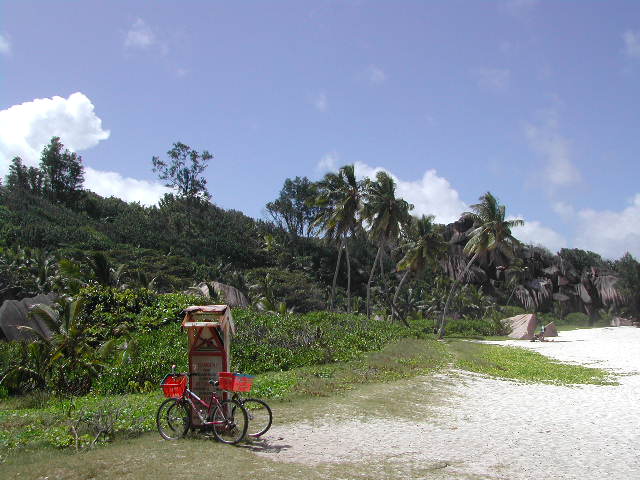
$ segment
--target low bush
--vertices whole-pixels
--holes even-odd
[[[424,338],[425,323],[417,323],[411,328],[378,320],[369,320],[364,316],[321,312],[281,315],[262,313],[246,309],[236,309],[233,313],[237,331],[232,344],[232,370],[253,374],[288,370],[300,367],[349,361],[358,357],[363,353],[381,349],[391,341],[404,337]],[[109,366],[94,384],[94,391],[101,393],[125,393],[145,390],[145,382],[156,386],[174,363],[182,372],[187,370],[187,337],[185,332],[181,332],[179,323],[175,322],[149,332],[140,332],[131,336],[138,344],[139,353],[134,361]]]

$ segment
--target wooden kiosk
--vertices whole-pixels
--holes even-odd
[[[219,372],[230,372],[230,354],[231,336],[236,333],[230,307],[226,305],[209,305],[207,306],[190,306],[184,310],[185,316],[182,322],[182,327],[187,330],[188,338],[189,366],[189,372],[195,374],[190,377],[190,389],[201,398],[208,400],[212,387],[208,382],[211,377],[217,378]],[[201,422],[195,412],[192,416],[192,425],[199,426]],[[218,396],[227,396],[223,391],[217,391]]]

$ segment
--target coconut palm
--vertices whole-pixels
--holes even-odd
[[[325,233],[325,237],[328,241],[335,242],[338,248],[338,257],[333,278],[330,300],[330,308],[333,308],[338,274],[343,250],[346,256],[347,268],[347,310],[351,311],[351,301],[350,297],[351,277],[349,253],[347,240],[348,236],[354,232],[358,224],[358,213],[361,208],[361,202],[363,182],[356,180],[354,165],[345,165],[339,169],[338,173],[328,173],[320,183],[320,194],[316,203],[323,209],[313,225],[320,225]]]
[[[361,210],[362,220],[368,224],[370,236],[378,246],[377,252],[371,269],[367,287],[367,315],[370,316],[371,285],[378,262],[380,263],[381,274],[383,285],[386,289],[382,258],[384,248],[395,242],[399,237],[401,226],[409,222],[411,217],[410,212],[414,206],[400,198],[396,198],[395,191],[396,186],[394,180],[386,173],[381,171],[376,174],[376,180],[367,182],[365,190],[363,206]],[[393,311],[393,303],[391,306]]]
[[[441,228],[433,223],[434,215],[422,215],[422,218],[411,217],[411,221],[406,225],[405,232],[406,242],[401,248],[406,252],[396,267],[397,271],[405,271],[396,290],[393,299],[393,304],[397,306],[397,298],[410,272],[416,274],[422,272],[430,264],[435,264],[437,259],[444,253],[446,247],[446,243],[443,238]]]
[[[462,216],[469,216],[473,221],[473,229],[464,248],[464,253],[471,256],[463,272],[454,281],[450,289],[443,311],[438,334],[439,338],[444,338],[445,332],[447,311],[453,292],[466,273],[479,256],[492,252],[499,252],[511,258],[514,247],[520,243],[511,235],[511,228],[524,225],[523,219],[505,220],[506,209],[504,205],[500,205],[498,201],[491,193],[487,192],[479,198],[480,202],[471,206],[472,212],[465,212]]]

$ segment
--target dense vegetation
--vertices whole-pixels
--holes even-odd
[[[365,352],[377,351],[399,339],[425,338],[430,335],[493,336],[506,334],[500,318],[535,310],[547,321],[587,325],[615,314],[637,317],[640,309],[640,263],[628,253],[617,261],[606,261],[594,252],[566,248],[555,254],[539,246],[521,244],[510,231],[519,222],[507,220],[505,207],[488,191],[455,224],[438,225],[432,216],[414,217],[411,205],[397,196],[393,179],[382,171],[373,179],[357,179],[353,166],[345,166],[315,183],[306,178],[286,179],[278,198],[265,205],[269,220],[255,220],[235,211],[216,207],[202,175],[212,155],[176,142],[165,160],[153,156],[153,169],[172,191],[151,208],[82,190],[83,170],[81,157],[65,149],[57,137],[43,151],[39,167],[26,167],[17,156],[0,188],[0,301],[53,292],[59,295],[60,304],[32,311],[50,326],[53,336],[45,339],[33,334],[28,342],[0,342],[0,396],[48,391],[63,395],[140,393],[153,390],[172,362],[186,369],[185,338],[179,327],[182,309],[187,305],[212,303],[225,300],[194,295],[187,289],[203,281],[218,281],[235,287],[251,300],[251,308],[233,310],[239,332],[233,344],[233,369],[275,377],[277,391],[278,372],[359,361]]]

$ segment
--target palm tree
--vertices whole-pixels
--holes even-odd
[[[506,209],[504,205],[500,205],[498,201],[491,193],[487,192],[479,198],[480,202],[471,206],[472,212],[465,212],[462,216],[469,216],[473,221],[474,227],[464,248],[464,254],[472,255],[463,272],[457,276],[450,289],[443,311],[438,334],[439,338],[443,338],[445,334],[446,316],[452,294],[457,285],[478,257],[489,252],[499,252],[512,257],[513,247],[520,243],[511,235],[511,228],[524,225],[524,221],[519,219],[511,220],[505,220]]]
[[[405,230],[406,242],[403,246],[405,254],[396,267],[397,271],[405,271],[396,290],[393,299],[393,305],[396,305],[398,296],[410,272],[416,274],[423,271],[429,263],[434,264],[436,259],[442,255],[446,247],[446,243],[443,238],[441,228],[433,223],[434,215],[423,215],[419,218],[413,217]]]
[[[73,301],[64,297],[60,299],[61,314],[46,304],[38,304],[31,308],[30,315],[36,317],[48,326],[53,336],[47,335],[38,329],[25,326],[17,327],[35,335],[38,343],[42,344],[35,353],[40,357],[46,357],[46,361],[39,361],[38,378],[32,375],[40,387],[45,382],[53,382],[57,391],[75,394],[86,393],[90,387],[91,379],[97,376],[99,367],[103,366],[100,360],[101,356],[88,342],[88,336],[81,322],[81,316],[83,309],[83,303],[78,300]],[[14,365],[11,374],[20,374],[28,376],[29,372],[22,369],[20,365]],[[77,373],[82,373],[78,378]]]
[[[363,182],[356,180],[354,165],[345,165],[339,169],[338,173],[328,173],[320,183],[320,195],[315,203],[323,209],[313,225],[321,225],[325,233],[325,238],[329,241],[334,241],[338,246],[338,257],[333,278],[330,300],[330,308],[333,308],[338,274],[343,250],[346,254],[347,268],[347,310],[351,312],[351,301],[350,296],[351,278],[350,263],[347,239],[349,234],[353,233],[358,224],[358,213],[361,208],[361,201]]]
[[[367,182],[361,214],[363,221],[369,224],[371,237],[379,246],[371,270],[367,286],[367,315],[370,316],[371,285],[377,264],[380,263],[381,275],[386,291],[385,279],[381,254],[386,246],[395,242],[399,236],[401,226],[409,222],[411,216],[409,212],[414,206],[395,196],[395,181],[386,173],[381,171],[376,174],[376,180]],[[393,302],[391,306],[393,312]]]

